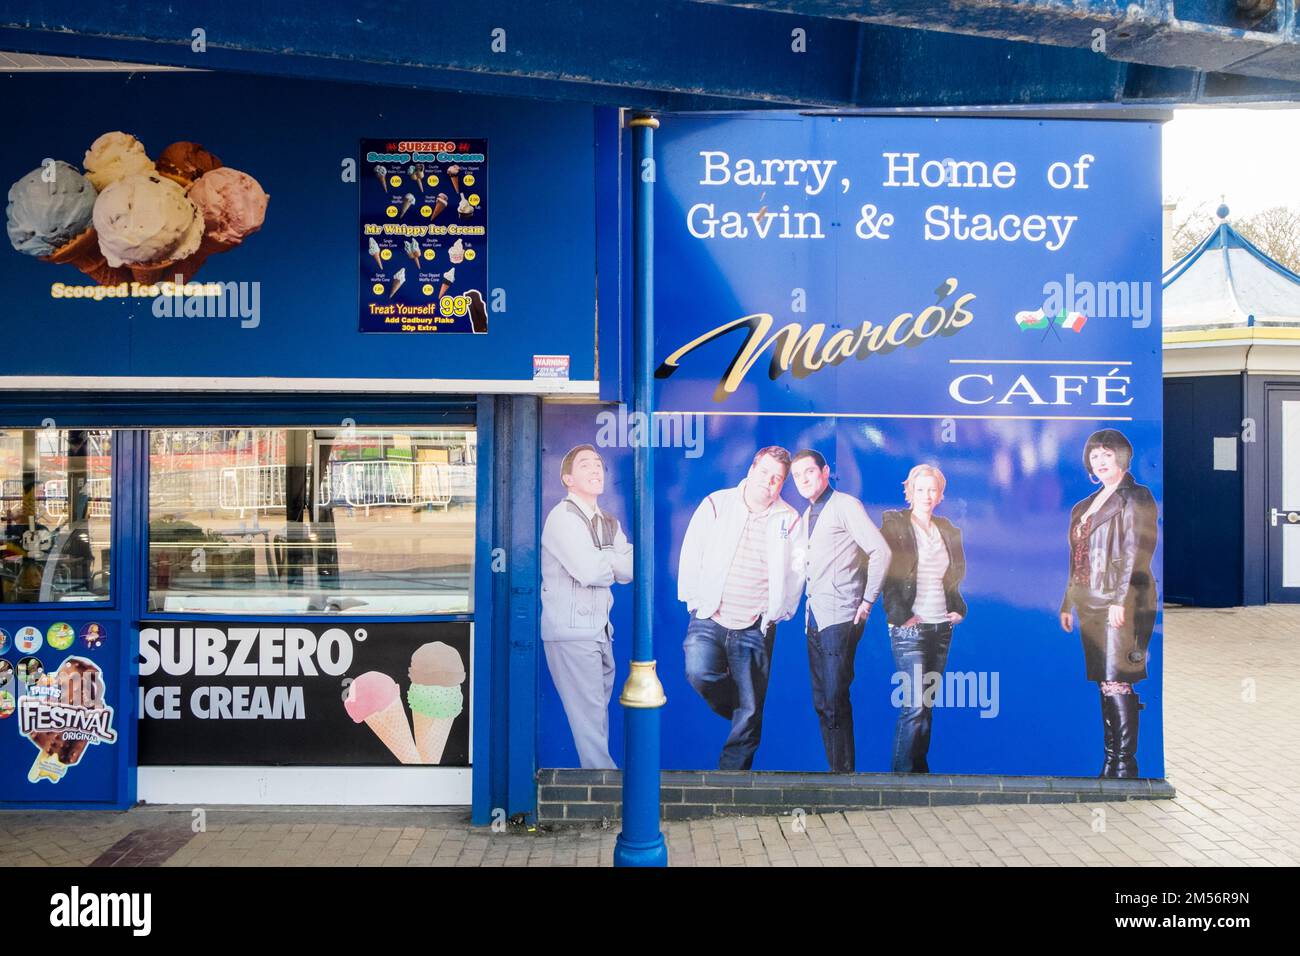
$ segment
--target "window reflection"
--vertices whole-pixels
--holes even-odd
[[[0,493],[4,517],[3,549],[0,561],[0,600],[5,604],[108,600],[111,557],[111,440],[109,431],[49,429],[0,431]]]
[[[472,429],[249,429],[156,430],[150,433],[150,609],[171,612],[415,614],[469,612],[474,540],[476,432]]]

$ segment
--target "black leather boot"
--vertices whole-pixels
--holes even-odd
[[[1135,778],[1139,776],[1136,755],[1138,740],[1138,713],[1142,706],[1137,693],[1116,695],[1113,699],[1118,721],[1116,736],[1117,759],[1115,776],[1121,778]]]
[[[1117,768],[1119,759],[1118,738],[1119,719],[1114,697],[1104,694],[1100,694],[1103,723],[1104,763],[1099,777],[1113,777],[1117,775]]]

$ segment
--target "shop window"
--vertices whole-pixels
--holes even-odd
[[[475,534],[476,432],[471,428],[381,430],[354,428],[324,429],[223,429],[157,430],[150,432],[149,577],[151,611],[176,613],[400,615],[462,613],[469,611]]]
[[[0,491],[4,513],[3,561],[0,571],[0,603],[11,604],[108,601],[111,558],[111,437],[108,431],[64,430],[51,428],[35,430],[0,430]]]

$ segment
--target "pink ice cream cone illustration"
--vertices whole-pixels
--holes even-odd
[[[456,719],[463,712],[464,698],[461,687],[467,676],[461,656],[456,649],[442,642],[432,642],[422,646],[413,654],[408,675],[411,681],[406,697],[413,714],[416,744],[422,763],[437,764],[441,762],[448,738]]]
[[[431,222],[437,219],[440,214],[444,211],[448,204],[447,194],[439,193],[434,204],[430,217]]]
[[[447,294],[448,289],[455,283],[455,269],[453,268],[446,271],[443,275],[439,295],[440,297]]]
[[[392,299],[397,293],[405,281],[405,268],[398,270],[394,277],[389,293],[388,298]]]
[[[418,764],[420,760],[402,702],[399,688],[396,682],[386,674],[371,671],[362,674],[353,681],[343,702],[348,714],[356,723],[365,723],[402,764]]]
[[[403,198],[398,218],[403,218],[415,202],[415,198],[413,194],[407,193]]]

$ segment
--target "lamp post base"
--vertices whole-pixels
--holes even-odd
[[[667,867],[667,848],[665,839],[662,833],[658,834],[656,839],[648,843],[639,843],[626,839],[625,833],[620,833],[617,839],[614,855],[614,867]]]

